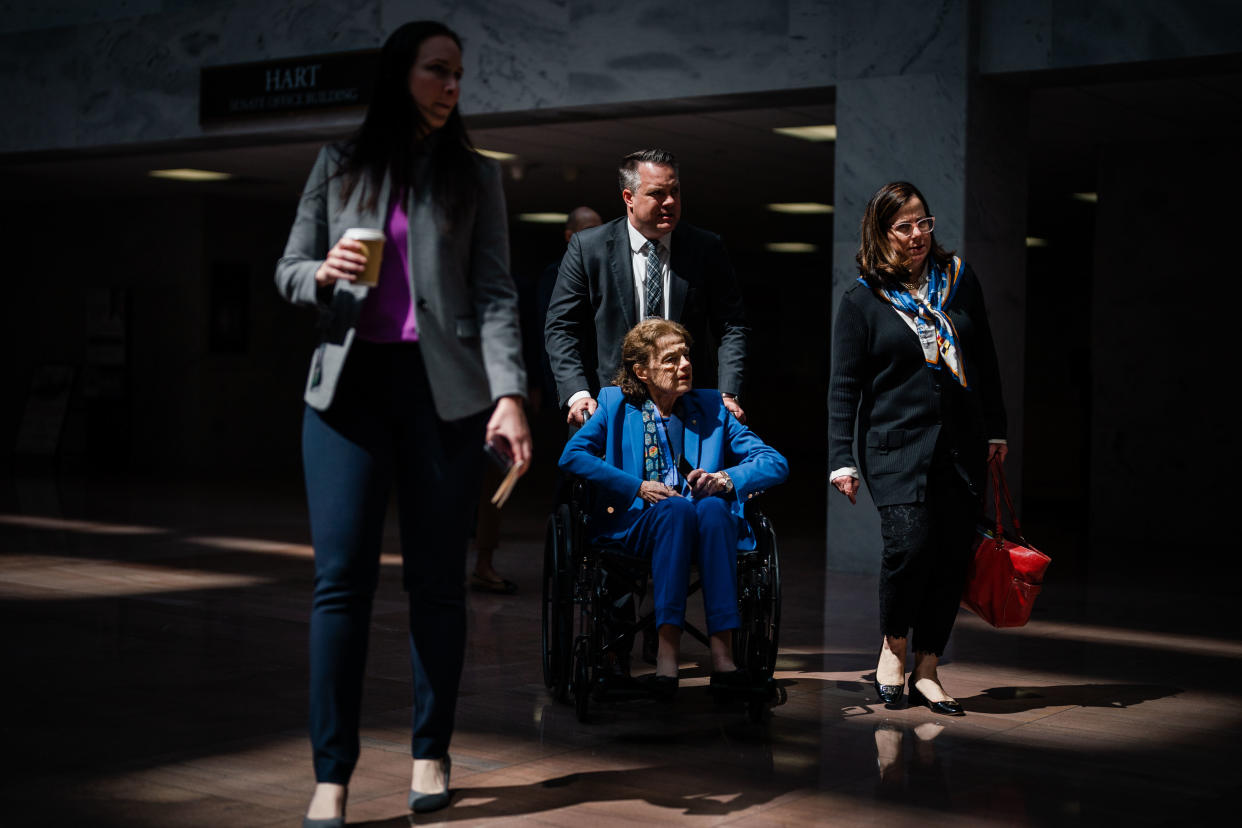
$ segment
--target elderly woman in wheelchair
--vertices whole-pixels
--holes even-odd
[[[726,411],[718,391],[692,390],[692,367],[688,357],[691,340],[685,328],[672,321],[651,317],[629,330],[622,344],[622,364],[613,387],[601,389],[598,410],[569,441],[559,462],[563,471],[588,480],[594,491],[588,531],[595,540],[621,544],[629,554],[651,559],[655,617],[658,645],[655,675],[649,680],[652,694],[666,699],[675,693],[691,563],[698,564],[711,652],[711,689],[743,689],[750,678],[733,663],[732,632],[740,626],[736,578],[738,548],[754,548],[750,525],[742,516],[746,500],[787,478],[787,460]]]

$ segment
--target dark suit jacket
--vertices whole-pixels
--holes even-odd
[[[963,388],[948,371],[927,367],[918,337],[887,303],[857,281],[843,295],[833,329],[832,350],[833,365],[829,398],[829,470],[858,466],[877,506],[925,501],[928,472],[938,440],[945,441],[942,447],[976,494],[985,489],[987,440],[1006,437],[1006,420],[994,347],[980,286],[970,266],[963,265],[960,286],[947,312],[958,333],[970,390]],[[854,459],[855,416],[858,420],[859,462]]]
[[[626,332],[637,323],[633,270],[625,217],[573,234],[561,263],[547,314],[545,343],[562,405],[575,393],[586,389],[596,396],[600,388],[611,384],[620,364],[621,342]],[[680,222],[671,235],[669,315],[688,329],[694,340],[691,354],[696,384],[741,396],[748,332],[740,289],[721,240],[715,234]],[[718,344],[718,373],[711,355],[711,343]]]
[[[587,479],[595,488],[590,528],[595,537],[621,538],[649,505],[637,496],[644,472],[643,410],[624,397],[619,387],[604,388],[599,395],[599,410],[571,438],[558,463],[564,471]],[[739,548],[755,548],[749,524],[743,519],[744,502],[788,478],[788,461],[725,410],[718,390],[694,390],[683,396],[684,456],[691,466],[710,472],[725,470],[733,481],[735,490],[726,497],[739,525]]]

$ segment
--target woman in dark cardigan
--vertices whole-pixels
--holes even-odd
[[[865,480],[880,515],[883,549],[878,595],[883,639],[874,685],[885,704],[898,705],[904,692],[907,637],[913,628],[914,668],[909,680],[910,701],[944,714],[962,715],[962,706],[944,691],[936,669],[953,627],[971,555],[975,523],[980,515],[987,463],[1006,454],[1006,424],[996,358],[980,285],[970,267],[937,244],[933,232],[935,222],[922,192],[907,182],[892,182],[871,198],[862,219],[858,282],[844,293],[833,329],[833,364],[829,401],[830,483],[854,503],[860,477]],[[853,455],[856,414],[859,433],[859,458]]]

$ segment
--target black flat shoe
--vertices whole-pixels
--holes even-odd
[[[961,704],[955,700],[943,701],[930,701],[919,691],[911,680],[909,688],[909,700],[911,705],[926,705],[931,711],[945,715],[956,716],[965,716],[964,710]]]
[[[767,689],[765,685],[756,683],[746,670],[739,668],[731,671],[715,672],[711,674],[708,691],[718,702],[727,702],[732,700],[765,694]]]
[[[671,700],[678,689],[678,678],[674,676],[666,676],[654,674],[646,677],[643,682],[652,697],[663,701]]]
[[[728,691],[737,690],[749,690],[752,686],[749,674],[741,668],[737,668],[731,671],[712,672],[710,678],[709,689],[713,691],[722,690]]]
[[[904,693],[904,684],[890,685],[880,684],[877,678],[873,684],[880,699],[888,706],[894,706],[900,704]],[[911,700],[913,703],[913,696]]]

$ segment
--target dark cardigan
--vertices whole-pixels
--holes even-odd
[[[961,280],[947,313],[956,327],[970,390],[963,388],[947,369],[935,370],[926,364],[918,337],[891,306],[863,284],[855,282],[843,295],[833,329],[831,382],[829,396],[829,470],[858,466],[877,506],[925,501],[929,468],[937,442],[977,495],[985,490],[987,440],[1006,437],[1006,420],[994,347],[979,282],[969,266],[963,264]],[[858,463],[853,452],[856,412],[862,452]]]

